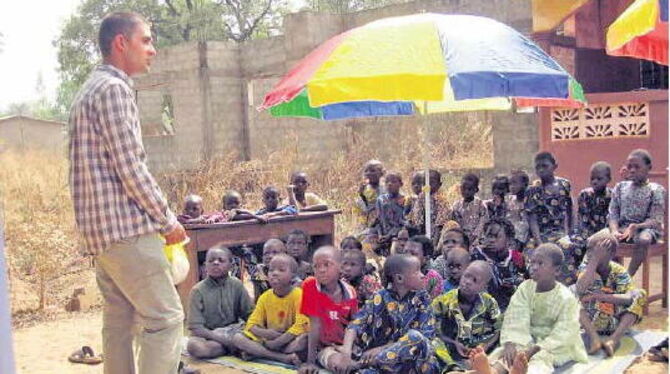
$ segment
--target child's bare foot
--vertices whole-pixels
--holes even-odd
[[[603,348],[603,345],[601,340],[599,336],[595,335],[597,336],[590,337],[590,343],[588,347],[587,348],[587,352],[590,356],[596,353]]]
[[[470,349],[467,356],[470,360],[474,358],[474,356],[478,354],[485,353],[482,346],[477,346],[471,349]]]
[[[510,370],[509,374],[525,374],[527,373],[528,365],[528,360],[526,354],[522,352],[516,354],[512,367],[511,366]]]
[[[300,366],[302,362],[296,353],[292,353],[290,354],[286,354],[284,359],[280,360],[285,363],[296,366]]]
[[[608,357],[612,357],[614,354],[616,350],[619,342],[612,339],[608,339],[602,343],[602,346],[605,352]]]
[[[493,371],[489,363],[488,358],[485,352],[482,347],[476,347],[471,349],[469,355],[470,363],[473,370],[478,374],[493,374]]]

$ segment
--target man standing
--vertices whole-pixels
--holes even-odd
[[[136,317],[141,329],[137,336],[138,360],[138,373],[176,373],[180,359],[183,313],[179,297],[172,283],[169,265],[162,249],[161,234],[169,244],[186,240],[185,231],[169,208],[166,200],[146,165],[139,118],[130,76],[148,71],[152,59],[156,55],[149,26],[141,16],[133,13],[113,13],[103,19],[99,32],[99,47],[103,57],[103,64],[96,67],[76,97],[70,114],[70,185],[77,225],[89,253],[96,256],[96,278],[104,300],[103,319],[103,346],[106,374],[132,374],[136,373],[133,350],[133,326]]]

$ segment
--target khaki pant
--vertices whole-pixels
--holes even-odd
[[[163,244],[157,234],[149,234],[125,239],[115,243],[102,254],[97,257],[96,266],[97,281],[104,300],[102,333],[103,337],[104,367],[104,374],[152,374],[176,374],[180,358],[184,316],[180,300],[172,281],[169,264],[163,252]],[[134,338],[138,351],[137,372],[135,367],[133,347]],[[139,323],[139,333],[133,334],[135,322]]]

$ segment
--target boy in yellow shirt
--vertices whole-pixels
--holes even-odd
[[[273,257],[269,265],[268,281],[272,288],[261,295],[254,310],[248,319],[244,331],[235,335],[233,339],[234,344],[241,352],[243,358],[250,356],[270,359],[298,366],[301,362],[297,353],[306,349],[309,320],[305,315],[299,313],[302,299],[302,289],[292,286],[292,280],[296,274],[298,265],[294,258],[281,252]]]

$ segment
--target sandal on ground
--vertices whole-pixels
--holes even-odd
[[[665,339],[664,341],[657,345],[649,349],[648,358],[650,361],[659,362],[668,362],[668,339]]]
[[[200,369],[194,368],[189,367],[185,365],[183,361],[180,361],[178,369],[178,374],[201,374],[201,373]]]
[[[69,361],[73,363],[77,363],[91,365],[97,365],[103,362],[103,358],[102,355],[95,356],[94,352],[90,346],[83,346],[82,348],[72,353],[68,358]]]

